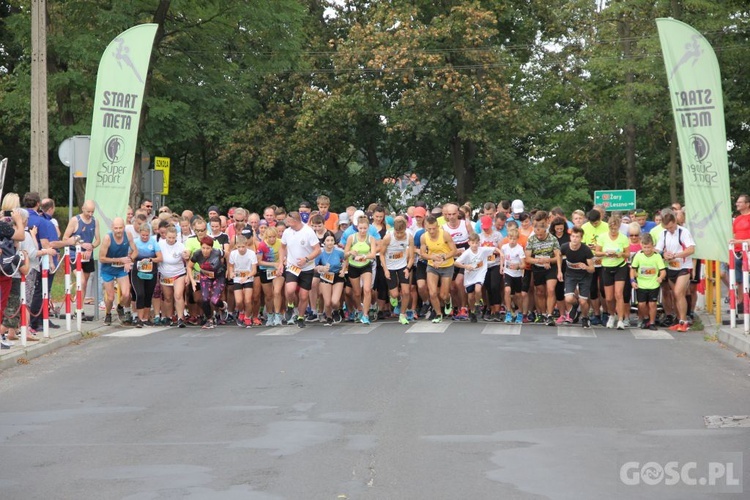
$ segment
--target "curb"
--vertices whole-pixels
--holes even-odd
[[[715,320],[715,316],[702,313],[701,317],[707,331],[715,331],[717,339],[722,343],[740,353],[750,354],[750,336],[744,333],[744,326],[733,329],[726,325],[718,325]]]

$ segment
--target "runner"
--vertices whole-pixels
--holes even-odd
[[[496,252],[499,253],[499,249],[494,246],[486,247],[480,247],[480,236],[473,232],[469,237],[469,248],[458,257],[455,261],[455,266],[464,269],[464,284],[466,292],[468,296],[469,304],[472,308],[469,314],[469,318],[472,323],[477,323],[477,317],[481,314],[482,286],[485,281],[487,270],[488,258],[491,254],[494,258]]]
[[[676,218],[673,213],[667,213],[662,216],[662,225],[666,228],[656,247],[656,251],[661,253],[667,266],[667,279],[674,298],[678,322],[668,328],[672,330],[682,332],[688,331],[686,294],[690,278],[690,272],[693,267],[692,255],[696,248],[691,234],[686,228],[677,225]]]
[[[580,316],[582,327],[586,329],[590,328],[589,309],[589,300],[592,282],[590,277],[595,271],[593,250],[582,243],[584,232],[580,227],[574,226],[570,231],[570,241],[561,245],[561,255],[565,257],[567,269],[564,275],[564,292],[566,307],[562,312],[561,316],[567,324],[575,321],[576,316]],[[576,290],[578,291],[576,300]]]
[[[255,316],[252,310],[254,278],[257,273],[257,267],[258,261],[254,249],[248,249],[248,239],[244,236],[240,235],[235,238],[235,247],[231,252],[228,259],[227,274],[228,279],[232,281],[233,294],[236,308],[239,312],[237,316],[237,324],[248,328],[252,327]]]
[[[503,278],[500,265],[501,259],[499,259],[501,243],[504,238],[502,234],[493,223],[505,216],[499,213],[493,221],[493,216],[487,215],[482,216],[479,221],[480,231],[480,247],[497,249],[499,251],[490,253],[487,258],[487,267],[483,289],[485,292],[488,306],[485,313],[485,320],[492,319],[500,321],[501,317],[501,304],[504,293]],[[502,218],[503,229],[506,221]]]
[[[547,231],[547,213],[539,210],[534,217],[534,234],[529,238],[526,250],[526,260],[532,264],[533,279],[535,290],[535,301],[548,326],[555,326],[553,312],[555,305],[555,289],[557,282],[562,280],[560,248],[558,240]]]
[[[345,248],[345,254],[348,258],[348,275],[356,311],[355,321],[359,320],[364,324],[370,324],[369,311],[372,299],[372,263],[378,251],[378,242],[368,233],[370,225],[366,216],[360,216],[357,221],[357,232],[348,237]]]
[[[411,295],[411,302],[414,306],[415,311],[411,319],[407,311],[407,320],[413,319],[426,318],[430,309],[430,304],[429,291],[427,285],[427,261],[421,257],[421,238],[425,231],[424,222],[426,215],[426,209],[420,205],[414,208],[414,223],[411,227],[415,251],[416,262],[413,271],[410,276],[412,288]],[[416,313],[416,307],[421,299],[421,308]]]
[[[633,259],[630,272],[631,283],[636,292],[638,304],[638,315],[640,320],[639,329],[657,330],[656,321],[657,305],[661,283],[666,279],[667,274],[665,264],[661,256],[655,252],[653,240],[650,234],[642,234],[641,239],[642,249],[636,253]]]
[[[399,310],[399,322],[408,326],[407,312],[411,303],[410,276],[412,267],[414,263],[414,244],[413,237],[406,231],[407,225],[406,220],[402,217],[397,217],[394,222],[394,230],[386,234],[380,246],[380,260],[388,285],[391,305],[394,311]],[[401,301],[399,305],[399,294]]]
[[[158,241],[163,260],[159,267],[159,279],[162,292],[162,308],[165,320],[172,318],[175,311],[177,315],[177,322],[169,325],[185,329],[185,282],[187,270],[185,262],[189,255],[185,248],[183,243],[178,240],[176,227],[168,227],[165,238]]]
[[[286,266],[283,274],[285,281],[285,292],[287,303],[288,324],[296,323],[299,328],[305,327],[304,310],[308,300],[314,272],[314,260],[320,254],[321,248],[318,240],[313,230],[302,222],[300,213],[292,211],[287,216],[285,220],[287,227],[281,237],[280,259]],[[297,319],[292,318],[293,308],[297,307]],[[277,276],[282,276],[282,267],[277,268]]]
[[[344,251],[336,246],[336,240],[333,232],[327,231],[323,241],[323,248],[315,263],[315,270],[320,280],[319,290],[324,302],[324,325],[329,326],[342,321],[341,310],[341,300],[344,288],[345,276],[344,266],[345,260]]]
[[[81,208],[81,214],[70,219],[63,236],[62,240],[67,240],[72,237],[76,238],[80,243],[82,253],[81,257],[82,265],[82,290],[85,295],[88,283],[91,273],[95,271],[95,264],[92,258],[94,249],[100,245],[101,241],[98,221],[93,217],[95,206],[93,200],[86,200]],[[76,270],[76,245],[70,248],[70,260],[72,269]]]
[[[131,283],[133,292],[135,296],[136,310],[135,327],[152,326],[150,319],[150,314],[153,296],[157,281],[157,264],[162,261],[161,249],[157,242],[155,237],[151,235],[148,223],[143,223],[138,229],[139,237],[135,242],[137,253],[135,257],[135,264],[131,272]]]
[[[268,227],[264,235],[264,239],[257,245],[257,254],[259,266],[259,277],[265,300],[266,326],[282,326],[282,311],[284,284],[284,277],[276,271],[282,268],[280,261],[281,240],[278,236],[277,227]]]
[[[205,235],[200,240],[200,248],[191,255],[190,262],[199,267],[199,282],[192,272],[188,274],[192,290],[196,291],[200,290],[204,315],[206,321],[201,328],[205,329],[215,328],[215,317],[227,306],[220,298],[226,282],[226,269],[222,250],[214,247],[219,243],[209,236]],[[198,225],[196,224],[196,233],[198,233]]]
[[[556,215],[550,224],[550,231],[558,240],[560,246],[570,242],[570,236],[568,230],[567,220],[562,216]],[[555,289],[556,308],[559,313],[556,322],[559,325],[565,321],[564,314],[566,308],[564,288],[564,280],[557,282]],[[565,255],[561,255],[562,266],[561,270],[564,277],[567,270]],[[562,211],[557,207],[560,212]]]
[[[457,250],[455,255],[460,256],[469,246],[469,237],[474,231],[471,224],[465,220],[459,218],[459,209],[457,205],[450,203],[443,205],[442,212],[446,222],[441,228],[452,238]],[[467,295],[464,286],[464,270],[454,266],[454,272],[453,281],[451,285],[451,295],[454,308],[457,308],[456,320],[468,320]]]
[[[502,244],[501,248],[503,280],[504,284],[504,294],[506,311],[505,318],[505,323],[512,323],[514,319],[513,316],[513,302],[516,306],[516,311],[515,322],[519,324],[523,323],[523,318],[527,312],[524,308],[524,303],[522,293],[522,286],[526,255],[524,247],[519,242],[519,238],[520,234],[513,220],[514,227],[508,229],[507,242]],[[500,322],[500,314],[491,316],[492,321]]]
[[[330,201],[329,196],[321,195],[317,197],[316,202],[319,214],[323,218],[324,222],[325,228],[332,232],[339,230],[339,216],[335,213],[330,212]]]
[[[115,298],[115,280],[120,294],[120,302],[117,307],[117,311],[121,324],[125,325],[131,323],[130,306],[131,299],[129,273],[132,267],[134,259],[138,252],[134,243],[125,233],[125,226],[123,218],[117,217],[113,220],[111,232],[104,236],[99,255],[101,266],[100,273],[104,290],[105,314],[104,325],[112,325],[111,311]]]
[[[591,319],[591,325],[594,326],[605,324],[609,321],[605,304],[604,317],[601,314],[601,305],[599,297],[604,295],[604,291],[602,279],[602,259],[595,256],[594,262],[595,266],[595,272],[591,277],[592,281],[590,297],[591,305],[593,312]],[[608,232],[608,226],[602,222],[602,216],[600,211],[594,208],[587,215],[588,221],[581,226],[584,232],[583,243],[594,251],[596,247],[596,241],[599,235],[604,234]]]
[[[629,255],[629,240],[620,232],[621,218],[618,214],[613,214],[608,220],[608,232],[597,237],[594,255],[602,259],[602,272],[605,297],[610,315],[606,324],[606,328],[616,328],[623,331],[626,325],[625,321],[629,314],[629,306],[625,303],[624,294],[625,283],[628,279],[629,273],[627,266]]]
[[[443,313],[448,314],[452,311],[449,305],[451,284],[454,271],[454,258],[457,253],[456,245],[448,233],[438,226],[438,220],[433,214],[425,219],[425,232],[421,235],[420,248],[421,258],[427,261],[427,284],[430,300],[433,310],[432,323],[439,323],[443,321]]]

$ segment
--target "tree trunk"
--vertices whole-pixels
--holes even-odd
[[[477,148],[475,143],[470,140],[462,141],[459,137],[455,136],[451,139],[450,146],[451,158],[455,177],[457,181],[456,190],[457,200],[459,204],[463,204],[468,198],[468,194],[474,191],[474,170],[471,162],[476,154]]]
[[[629,189],[636,189],[637,178],[636,171],[636,125],[629,119],[624,128],[625,138],[626,176],[626,187]],[[618,23],[618,33],[621,40],[624,59],[627,63],[632,57],[632,44],[631,31],[629,22],[621,18]],[[635,79],[635,74],[631,71],[626,71],[625,75],[626,91],[625,97],[628,101],[633,102],[632,89]]]

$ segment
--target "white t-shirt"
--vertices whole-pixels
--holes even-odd
[[[472,265],[477,267],[472,270],[466,269],[464,272],[464,286],[467,287],[473,284],[480,284],[484,283],[487,271],[487,257],[494,252],[494,247],[479,247],[477,253],[473,253],[469,248],[457,258],[456,262],[465,265]]]
[[[523,277],[523,269],[510,269],[508,265],[519,265],[525,256],[525,252],[523,246],[517,243],[515,247],[511,247],[509,242],[502,246],[501,251],[504,257],[505,267],[504,273],[511,277]]]
[[[319,241],[313,229],[309,226],[303,225],[300,230],[296,231],[289,227],[283,232],[281,240],[287,251],[287,269],[292,265],[297,266],[298,259],[305,259],[313,252],[316,247],[320,247]],[[314,258],[313,261],[308,262],[300,269],[304,271],[314,270]]]
[[[174,245],[168,245],[166,239],[160,239],[158,243],[161,251],[163,260],[159,265],[159,271],[164,278],[169,278],[177,277],[186,274],[186,266],[182,255],[185,249],[183,243],[178,240]]]
[[[252,270],[253,265],[258,265],[257,254],[248,248],[243,256],[239,251],[240,250],[236,249],[230,252],[229,262],[234,268],[234,282],[239,283],[252,282],[255,278],[248,273]]]
[[[673,234],[666,229],[659,235],[659,239],[655,247],[656,251],[660,253],[670,252],[675,254],[696,245],[689,231],[685,228],[678,225]],[[684,258],[678,258],[670,260],[664,259],[666,265],[668,270],[677,271],[681,269],[693,269],[692,255]]]

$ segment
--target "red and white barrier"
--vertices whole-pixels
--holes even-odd
[[[743,287],[743,308],[744,330],[744,334],[750,334],[750,268],[748,264],[748,244],[743,242],[742,249],[742,265]]]
[[[42,312],[41,310],[43,321],[43,334],[44,338],[49,338],[49,284],[48,280],[50,265],[50,260],[49,255],[43,255],[41,260],[42,270]]]
[[[20,302],[21,304],[19,313],[20,315],[20,323],[21,345],[25,348],[27,344],[28,326],[28,306],[26,300],[26,275],[21,272],[20,297]]]
[[[64,255],[64,266],[65,274],[64,278],[65,288],[65,300],[64,298],[65,308],[66,330],[71,331],[71,276],[70,253],[70,248],[65,246]]]
[[[82,332],[82,321],[84,312],[83,308],[84,304],[84,298],[82,286],[83,280],[82,262],[83,258],[82,249],[80,244],[76,244],[76,259],[75,263],[76,283],[76,312],[77,330]]]

